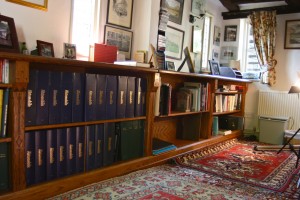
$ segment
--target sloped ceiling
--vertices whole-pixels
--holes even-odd
[[[229,19],[246,18],[252,11],[263,10],[276,10],[278,15],[282,14],[299,13],[300,13],[300,0],[220,0],[220,1],[226,9],[227,8],[228,12],[224,12],[222,13],[223,19]],[[246,4],[251,5],[251,9],[245,9],[241,6]],[[260,3],[264,3],[265,7],[260,7],[258,6],[262,4]],[[278,4],[279,3],[284,5],[276,5],[276,3]],[[257,5],[257,9],[256,7],[255,5]]]

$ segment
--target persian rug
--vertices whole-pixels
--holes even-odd
[[[255,186],[264,188],[280,192],[284,192],[288,188],[290,183],[295,176],[298,177],[299,167],[297,169],[296,166],[297,157],[292,151],[283,151],[278,154],[277,151],[255,151],[253,146],[259,144],[254,142],[249,143],[233,139],[228,141],[227,141],[180,156],[174,160],[180,165],[198,170],[202,172],[214,175],[234,181],[237,181]]]

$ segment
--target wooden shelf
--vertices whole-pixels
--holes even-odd
[[[194,115],[208,112],[208,111],[192,112],[186,112],[172,111],[172,113],[168,115],[158,116],[155,117],[158,118],[163,118],[174,117],[188,115]]]
[[[12,84],[8,84],[0,83],[0,88],[12,88]]]
[[[241,110],[235,110],[233,111],[219,112],[214,112],[213,114],[214,116],[223,115],[233,114],[241,112]]]
[[[12,142],[11,141],[13,140],[9,137],[5,138],[0,138],[0,143]]]

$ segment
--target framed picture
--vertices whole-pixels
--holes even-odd
[[[41,56],[50,57],[54,57],[54,51],[53,44],[51,43],[39,40],[37,40],[37,45],[38,55]]]
[[[214,27],[214,33],[213,40],[213,44],[217,46],[220,46],[221,33],[220,28],[221,27],[215,26]]]
[[[161,7],[163,7],[167,9],[169,14],[169,21],[176,23],[181,25],[182,21],[183,10],[184,4],[184,0],[161,0]]]
[[[215,49],[213,49],[212,54],[213,60],[214,60],[218,61],[219,59],[219,51]]]
[[[288,20],[286,21],[285,34],[285,39],[284,48],[287,49],[300,49],[300,19],[298,20]]]
[[[5,0],[9,2],[15,3],[26,6],[33,8],[42,10],[47,11],[48,0]]]
[[[230,60],[236,60],[237,58],[237,47],[233,46],[223,46],[225,47],[221,47],[221,55],[220,59],[229,61]]]
[[[181,60],[182,56],[183,43],[184,39],[184,31],[180,30],[170,26],[167,26],[166,33],[166,49],[165,51],[166,57],[175,59],[180,60]]]
[[[209,60],[210,70],[211,68],[211,74],[214,75],[220,75],[220,70],[219,69],[220,65],[219,67],[219,62],[217,61]]]
[[[132,23],[132,16],[133,4],[133,0],[110,0],[108,1],[107,16],[107,23],[109,24],[116,25],[122,27],[129,28],[130,30]]]
[[[204,4],[204,0],[192,0],[191,3],[191,11],[194,15],[199,16],[202,14],[203,14],[205,5]]]
[[[64,58],[71,59],[76,59],[76,45],[74,44],[64,43]]]
[[[175,66],[174,62],[170,61],[166,61],[166,66],[167,70],[175,71]]]
[[[198,26],[193,26],[192,29],[193,27],[192,34],[193,34],[192,41],[192,52],[196,53],[200,53],[202,49],[202,34],[203,30]]]
[[[224,35],[224,41],[229,42],[236,41],[237,37],[237,25],[233,25],[229,26],[225,26]]]
[[[19,53],[19,45],[16,30],[14,22],[14,19],[12,18],[1,15],[0,16],[0,51],[5,52],[12,52]]]
[[[124,54],[126,59],[128,60],[132,59],[131,58],[132,40],[133,34],[132,32],[114,27],[108,26],[106,24],[105,29],[104,42],[105,44],[113,46],[117,46],[118,48],[119,53],[120,53]]]

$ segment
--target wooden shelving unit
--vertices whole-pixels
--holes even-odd
[[[160,70],[151,68],[147,68],[115,65],[111,64],[52,58],[0,52],[0,58],[10,59],[11,83],[6,86],[11,88],[8,120],[9,124],[8,128],[9,138],[0,138],[0,142],[10,142],[11,152],[9,156],[11,169],[10,191],[0,193],[0,199],[43,199],[89,184],[131,172],[140,169],[160,164],[175,156],[226,140],[237,137],[241,134],[240,131],[236,131],[229,135],[225,136],[212,136],[212,117],[217,113],[213,113],[215,92],[219,84],[235,84],[243,87],[241,109],[233,112],[221,114],[232,114],[244,116],[245,95],[249,81],[215,76],[177,72]],[[44,69],[56,71],[62,71],[88,73],[93,73],[139,77],[147,79],[146,106],[146,116],[131,118],[105,120],[60,124],[36,126],[29,126],[25,127],[24,119],[25,115],[25,101],[27,85],[29,81],[29,68],[40,69]],[[124,162],[118,162],[113,165],[93,170],[30,186],[26,186],[25,167],[25,146],[24,142],[25,132],[29,131],[92,125],[101,123],[127,121],[129,120],[145,120],[145,139],[144,143],[145,149],[144,157]],[[191,112],[187,113],[177,112],[172,112],[169,116],[157,117],[154,116],[154,109],[155,95],[157,89],[154,84],[157,73],[159,73],[163,82],[167,82],[171,84],[174,92],[186,82],[194,82],[209,83],[210,87],[209,92],[208,109],[203,112]],[[178,139],[177,134],[184,131],[177,126],[184,121],[192,126],[198,123],[202,125],[199,131],[200,138],[195,141]],[[152,139],[155,137],[166,140],[176,145],[177,149],[154,156],[152,154]]]

